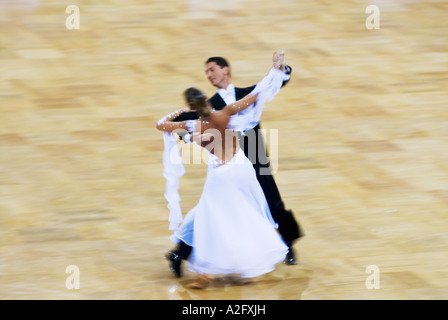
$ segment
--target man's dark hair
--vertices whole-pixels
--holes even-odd
[[[219,66],[222,68],[225,67],[230,67],[226,59],[222,57],[211,57],[206,61],[206,65],[207,64],[211,62],[214,62]]]
[[[227,67],[229,68],[229,74],[228,72],[229,77],[231,76],[230,67],[230,66],[226,59],[222,57],[211,57],[206,61],[206,65],[207,64],[211,62],[215,62],[220,68]]]

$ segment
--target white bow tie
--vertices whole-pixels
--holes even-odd
[[[235,93],[235,87],[231,84],[225,89],[219,89],[219,93],[223,95],[224,96],[234,95]]]

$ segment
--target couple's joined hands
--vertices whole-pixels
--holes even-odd
[[[274,51],[273,56],[273,67],[280,70],[285,71],[286,63],[284,50],[280,51],[281,52]]]

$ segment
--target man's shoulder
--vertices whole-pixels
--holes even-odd
[[[221,110],[226,104],[225,102],[218,93],[214,93],[216,94],[214,95],[208,100],[213,107],[214,108],[217,110]]]
[[[237,92],[237,91],[241,92],[245,92],[249,93],[254,89],[256,85],[252,85],[254,86],[244,87],[235,87],[235,91]]]
[[[236,100],[242,99],[243,97],[247,95],[251,92],[252,92],[255,87],[255,85],[253,85],[253,86],[241,88],[242,87],[235,87],[235,92]]]

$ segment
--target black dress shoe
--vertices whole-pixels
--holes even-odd
[[[295,259],[295,255],[293,250],[292,247],[289,247],[289,250],[286,256],[285,263],[288,265],[296,265],[297,263]]]
[[[182,276],[181,271],[181,265],[182,259],[176,254],[172,252],[168,252],[165,256],[166,258],[170,263],[170,269],[176,277],[180,278]]]

